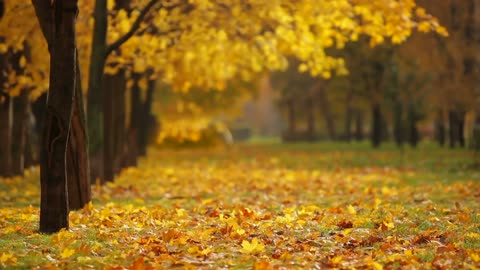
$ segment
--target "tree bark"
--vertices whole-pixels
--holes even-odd
[[[357,109],[356,111],[355,124],[355,140],[358,141],[362,141],[364,138],[364,117],[363,112]]]
[[[12,112],[11,99],[8,95],[2,96],[0,92],[0,141],[1,139],[0,148],[0,176],[6,177],[11,176],[11,152],[12,152],[11,148],[12,144],[11,144],[12,116]]]
[[[295,113],[294,102],[293,98],[292,98],[287,101],[288,120],[288,133],[292,134],[291,135],[295,134],[296,130],[296,122]]]
[[[114,114],[113,118],[114,124],[114,135],[114,173],[117,174],[126,166],[125,160],[128,154],[128,150],[126,138],[126,135],[128,131],[126,125],[126,98],[127,82],[125,72],[126,71],[122,70],[116,75],[115,84],[115,93],[112,98],[113,98],[113,102]]]
[[[130,124],[128,137],[129,145],[128,166],[136,166],[138,161],[139,146],[138,143],[138,136],[140,123],[138,122],[142,121],[141,116],[141,105],[142,107],[140,92],[139,81],[142,75],[138,74],[133,74],[133,79],[134,83],[131,89],[130,103]]]
[[[419,120],[418,114],[414,106],[410,106],[408,113],[408,118],[409,142],[410,146],[415,147],[417,146],[420,140],[420,135],[417,127],[417,123]]]
[[[40,166],[41,178],[40,232],[47,233],[57,232],[61,229],[69,227],[68,216],[69,210],[67,186],[67,165],[66,158],[76,81],[76,50],[75,27],[76,16],[78,12],[77,0],[54,1],[51,7],[53,13],[39,14],[38,11],[51,4],[46,1],[33,1],[41,26],[44,19],[53,16],[53,25],[49,36],[47,27],[46,37],[51,36],[49,44],[50,54],[50,85],[47,104],[47,116],[41,146],[41,162]],[[46,8],[46,12],[50,12],[50,8]]]
[[[91,199],[90,174],[88,151],[88,139],[86,129],[85,116],[79,61],[77,57],[76,62],[75,98],[74,96],[73,113],[71,123],[71,128],[69,136],[67,153],[68,197],[70,210],[75,210],[83,208]]]
[[[313,101],[310,97],[307,101],[307,136],[309,140],[313,141],[315,137],[315,126],[314,107]]]
[[[27,89],[23,89],[20,95],[13,98],[13,115],[12,142],[12,158],[11,162],[12,167],[11,172],[15,175],[23,175],[25,167],[24,156],[27,137],[28,113],[29,100],[28,99],[29,92]]]
[[[154,128],[155,122],[154,116],[153,116],[152,112],[153,96],[155,89],[156,82],[153,80],[149,80],[148,83],[146,96],[142,108],[142,118],[139,125],[139,138],[138,136],[139,154],[141,156],[146,156],[148,143],[149,139]]]
[[[380,104],[377,103],[372,105],[372,117],[371,138],[371,142],[373,147],[377,148],[380,146],[382,138],[382,120],[381,109]]]
[[[450,110],[448,114],[449,126],[449,144],[450,148],[455,148],[458,140],[457,133],[457,127],[456,129],[457,121],[457,116],[454,110]]]
[[[107,21],[107,0],[95,0],[94,21],[94,25],[92,47],[92,51],[90,61],[89,74],[88,91],[87,122],[89,127],[88,131],[89,145],[89,155],[91,160],[96,160],[95,156],[103,154],[101,152],[103,136],[103,112],[102,108],[103,104],[103,96],[102,85],[106,54],[106,37],[108,24]],[[102,168],[101,164],[96,163],[95,167],[100,166],[92,171],[91,179],[94,180],[101,175]],[[97,160],[103,161],[102,158]],[[99,176],[95,174],[100,173]]]
[[[446,139],[446,131],[443,114],[442,111],[439,111],[435,120],[435,133],[436,139],[439,145],[443,147],[445,145]]]
[[[104,91],[103,106],[103,112],[104,114],[103,123],[103,174],[102,183],[109,182],[113,182],[114,178],[114,161],[115,157],[114,150],[114,120],[113,122],[114,112],[113,103],[114,101],[115,75],[108,75],[106,74],[104,78],[103,91]]]

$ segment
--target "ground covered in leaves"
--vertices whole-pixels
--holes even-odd
[[[148,158],[143,160],[138,168],[127,169],[111,185],[93,187],[94,201],[84,209],[70,214],[70,230],[51,235],[38,234],[39,171],[31,169],[24,178],[0,179],[0,268],[70,269],[75,268],[112,269],[186,268],[281,269],[329,268],[352,269],[397,269],[430,268],[445,269],[474,268],[480,266],[480,170],[475,162],[477,156],[465,150],[441,150],[429,145],[417,150],[389,148],[375,151],[360,145],[241,145],[222,150],[168,151],[152,150]]]

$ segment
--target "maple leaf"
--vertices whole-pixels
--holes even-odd
[[[261,243],[259,242],[258,238],[253,238],[251,242],[244,240],[242,242],[242,249],[240,250],[242,253],[249,254],[253,254],[260,253],[265,251],[265,246]]]

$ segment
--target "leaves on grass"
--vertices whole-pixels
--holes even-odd
[[[70,228],[53,235],[37,234],[39,207],[26,205],[38,205],[38,172],[32,171],[24,178],[1,179],[2,191],[0,214],[0,268],[26,268],[39,267],[43,269],[84,268],[108,269],[223,268],[256,269],[303,268],[378,269],[413,268],[436,268],[441,269],[472,268],[480,265],[480,215],[478,200],[479,183],[473,181],[441,182],[430,183],[421,179],[428,174],[421,170],[358,166],[354,167],[342,166],[341,155],[308,151],[264,149],[260,152],[255,149],[248,148],[243,150],[232,149],[227,155],[214,152],[173,152],[155,153],[143,161],[140,167],[127,169],[113,183],[93,188],[94,201],[81,210],[70,213]],[[406,179],[414,175],[418,181],[415,185],[408,185]],[[353,153],[346,152],[344,158],[350,162]],[[336,162],[335,168],[319,166]],[[427,170],[430,176],[437,171]],[[383,159],[393,158],[383,155]]]

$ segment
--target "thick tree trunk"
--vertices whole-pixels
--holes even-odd
[[[25,88],[18,97],[13,98],[13,115],[12,142],[12,161],[11,159],[12,170],[11,170],[14,175],[23,175],[25,167],[24,156],[27,137],[28,116],[28,111],[29,101],[28,99],[29,91]]]
[[[88,145],[88,139],[86,130],[85,115],[81,82],[80,66],[77,58],[76,65],[77,65],[75,85],[75,98],[73,108],[73,113],[71,121],[71,127],[69,141],[68,140],[67,158],[68,192],[69,206],[71,210],[75,210],[83,208],[87,203],[91,201],[90,172],[89,168]]]
[[[372,105],[372,117],[371,138],[371,142],[373,147],[377,148],[380,146],[382,138],[382,127],[383,129],[381,110],[380,104],[377,103]]]
[[[155,89],[156,82],[153,80],[148,80],[148,86],[147,91],[144,103],[142,107],[142,118],[139,125],[139,138],[138,136],[139,154],[141,156],[146,156],[148,143],[151,133],[154,129],[155,123],[155,119],[152,113],[153,96]]]
[[[76,52],[75,25],[76,15],[78,11],[77,0],[53,1],[53,26],[49,46],[51,57],[50,86],[47,105],[47,117],[41,147],[41,194],[40,217],[40,232],[48,233],[57,232],[61,229],[69,226],[68,217],[69,211],[67,185],[67,177],[66,157],[75,89],[76,71]],[[42,14],[36,13],[42,23],[42,18],[49,17],[51,14]],[[50,5],[37,1],[33,1],[38,12],[37,5]]]

